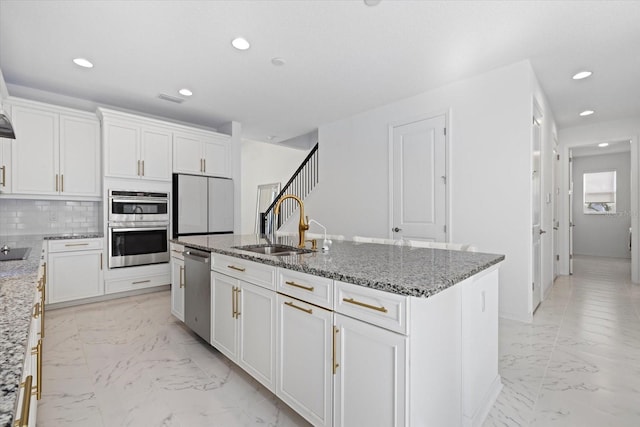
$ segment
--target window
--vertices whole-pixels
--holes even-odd
[[[616,212],[616,171],[603,171],[605,172],[584,173],[583,179],[584,214],[610,214]]]

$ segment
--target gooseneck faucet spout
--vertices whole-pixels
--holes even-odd
[[[309,229],[308,218],[306,223],[305,221],[304,210],[304,206],[302,200],[296,196],[291,194],[286,194],[280,198],[275,206],[274,212],[277,216],[280,211],[280,206],[283,201],[290,198],[296,200],[299,205],[300,214],[298,230],[299,230],[299,236],[298,247],[303,248],[305,247],[305,231]]]

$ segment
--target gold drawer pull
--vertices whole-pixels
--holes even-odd
[[[20,414],[20,418],[14,422],[14,427],[27,427],[29,424],[29,420],[30,406],[32,390],[32,384],[33,378],[30,374],[21,385],[24,389],[23,399]]]
[[[177,254],[182,255],[183,253],[183,251],[172,249],[172,252],[177,253]]]
[[[352,304],[360,306],[367,308],[385,313],[389,312],[388,311],[384,306],[379,307],[375,306],[355,300],[352,298],[343,298],[343,301]]]
[[[85,246],[87,246],[90,244],[88,243],[68,243],[64,245],[66,246],[65,247]]]
[[[307,286],[299,284],[293,281],[286,281],[285,284],[303,289],[309,291],[314,291],[314,287],[312,286]]]
[[[135,281],[131,283],[133,284],[137,284],[148,283],[152,281],[150,280],[143,280],[139,281]]]
[[[287,305],[293,308],[300,310],[309,314],[312,314],[312,309],[306,309],[298,306],[291,302],[285,302],[285,305]]]
[[[31,316],[35,319],[37,319],[40,314],[40,302],[37,302],[34,306],[33,315]]]
[[[247,269],[240,267],[239,267],[232,265],[228,265],[227,267],[234,270],[238,271],[243,272]]]
[[[336,336],[339,332],[339,328],[334,326],[333,337],[333,374],[335,375],[337,371],[337,368],[340,366],[338,362],[337,364],[336,351],[336,340],[337,336]]]

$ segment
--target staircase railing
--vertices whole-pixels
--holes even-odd
[[[283,187],[279,194],[275,197],[273,203],[261,214],[261,234],[270,234],[277,230],[295,212],[298,207],[297,203],[293,199],[288,199],[283,202],[280,207],[280,214],[275,216],[274,212],[275,206],[280,198],[286,194],[292,194],[303,200],[315,187],[319,181],[319,155],[318,150],[319,144],[316,144],[289,180]]]

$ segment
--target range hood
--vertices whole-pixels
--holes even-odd
[[[0,137],[12,139],[15,139],[15,135],[13,127],[8,117],[3,110],[0,109]]]

